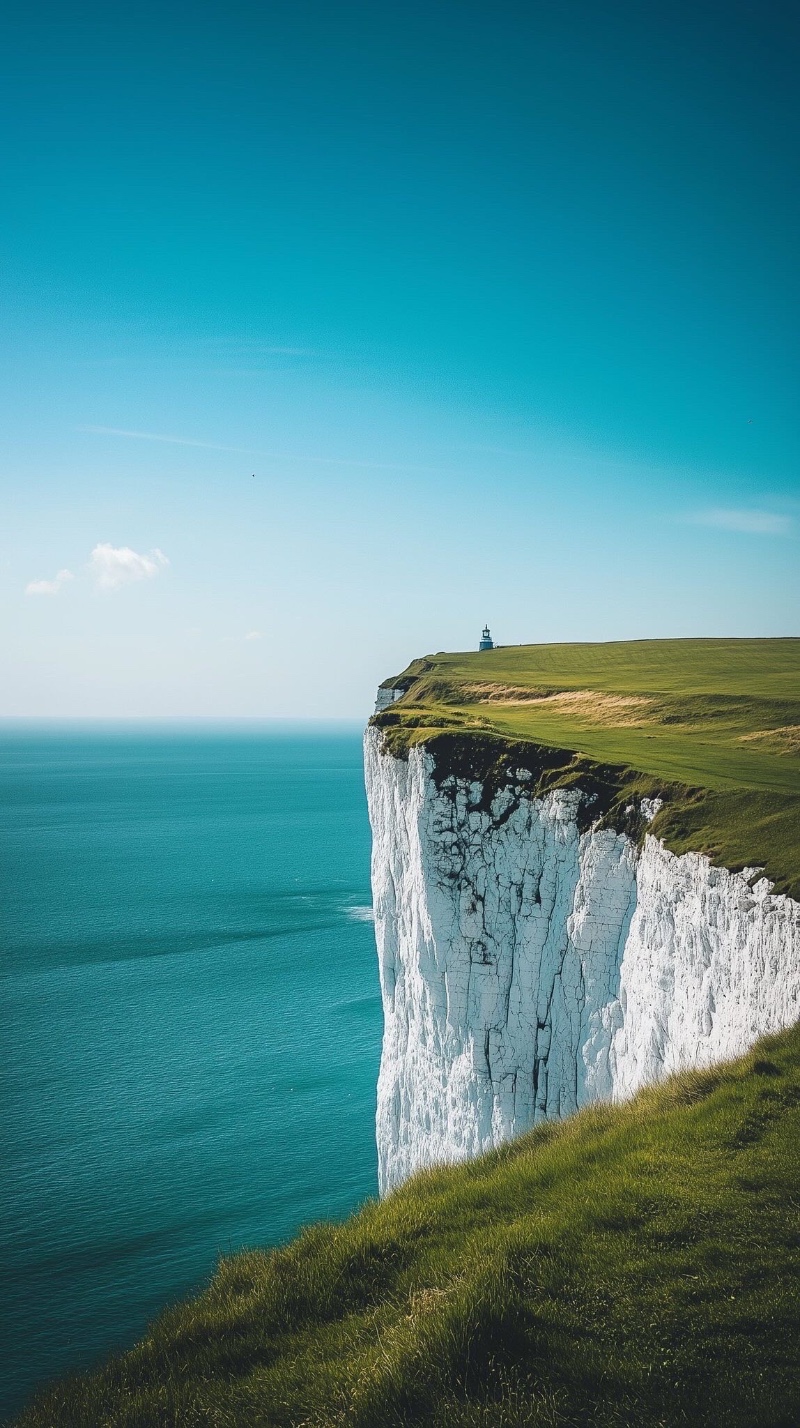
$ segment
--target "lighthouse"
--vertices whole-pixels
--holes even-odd
[[[488,625],[485,625],[483,629],[479,647],[480,652],[481,651],[494,649],[494,645]]]

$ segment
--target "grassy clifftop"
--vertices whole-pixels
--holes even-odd
[[[800,1030],[764,1041],[736,1064],[672,1079],[621,1107],[595,1106],[564,1122],[551,1123],[475,1162],[419,1175],[381,1204],[371,1203],[341,1226],[319,1225],[274,1253],[250,1253],[225,1260],[205,1294],[164,1314],[138,1346],[96,1374],[46,1391],[20,1421],[20,1428],[359,1428],[540,1428],[717,1426],[727,1428],[789,1428],[800,1421],[800,1209],[796,1152],[800,1139]]]
[[[481,653],[439,654],[414,661],[403,674],[385,682],[405,689],[402,699],[377,718],[394,752],[402,754],[411,743],[422,741],[444,752],[443,735],[456,733],[477,749],[495,740],[565,751],[564,779],[577,762],[604,767],[606,780],[617,781],[621,797],[633,778],[664,797],[664,807],[652,829],[675,851],[701,850],[726,867],[763,866],[778,889],[800,897],[800,639],[781,639],[672,640],[503,647]]]

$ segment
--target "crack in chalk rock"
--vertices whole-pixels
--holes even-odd
[[[627,834],[589,824],[581,790],[556,789],[536,798],[518,769],[488,792],[480,782],[451,773],[437,785],[432,754],[416,745],[400,760],[384,750],[381,730],[371,726],[365,736],[366,785],[373,837],[372,876],[375,925],[385,1025],[378,1089],[377,1128],[380,1190],[384,1193],[424,1166],[463,1159],[500,1144],[546,1118],[563,1116],[596,1099],[620,1099],[671,1072],[739,1054],[759,1036],[791,1024],[800,1015],[800,904],[773,893],[765,878],[753,884],[756,868],[737,875],[714,867],[700,854],[673,855],[649,833],[641,851]],[[654,817],[653,800],[641,816]]]

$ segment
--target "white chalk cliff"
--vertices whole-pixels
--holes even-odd
[[[466,1158],[497,1145],[545,1118],[562,1116],[595,1099],[621,1099],[679,1068],[700,1067],[742,1052],[761,1035],[788,1026],[800,1016],[800,903],[772,893],[769,882],[715,868],[702,854],[674,855],[649,834],[641,851],[629,837],[609,829],[579,832],[580,792],[557,790],[539,799],[531,796],[524,771],[481,807],[482,785],[451,776],[436,784],[432,754],[418,745],[402,760],[384,752],[381,730],[368,728],[365,740],[366,781],[373,836],[372,882],[385,1023],[376,1126],[382,1194],[425,1165]]]

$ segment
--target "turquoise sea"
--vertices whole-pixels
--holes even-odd
[[[342,1216],[376,1191],[374,1107],[382,1018],[369,905],[369,837],[357,727],[269,726],[139,726],[4,726],[0,731],[0,929],[2,990],[0,1084],[3,1177],[0,1233],[3,1388],[0,1418],[17,1408],[36,1385],[131,1343],[161,1307],[207,1281],[221,1252],[280,1242],[309,1220]]]

